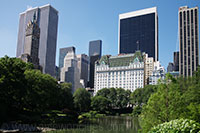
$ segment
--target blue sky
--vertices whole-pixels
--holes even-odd
[[[78,54],[84,53],[88,54],[88,49],[89,41],[94,40],[101,39],[103,42],[103,55],[105,54],[118,55],[118,18],[119,14],[123,13],[156,6],[158,11],[159,42],[159,59],[162,65],[166,68],[168,64],[168,62],[173,61],[173,52],[178,50],[178,7],[186,5],[190,7],[200,6],[200,0],[0,0],[0,57],[7,55],[13,57],[16,55],[17,39],[19,19],[19,13],[20,13],[26,10],[28,6],[34,7],[41,6],[46,4],[50,4],[59,11],[58,33],[57,40],[57,49],[56,64],[58,64],[59,48],[71,46],[75,46],[77,55]]]

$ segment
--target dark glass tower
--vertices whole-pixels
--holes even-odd
[[[99,55],[99,59],[101,57],[102,47],[102,41],[100,40],[96,40],[94,41],[90,41],[89,44],[89,56],[98,55]]]
[[[50,5],[48,5],[50,4],[39,7],[31,8],[22,13],[20,13],[19,24],[18,36],[17,47],[16,57],[17,57],[21,56],[24,52],[25,39],[26,33],[26,26],[29,21],[32,20],[34,13],[36,13],[37,21],[38,24],[40,28],[39,51],[39,62],[43,69],[43,73],[46,73],[52,75],[50,76],[55,76],[55,65],[56,53],[57,37],[58,17],[58,11]]]
[[[149,57],[153,57],[156,62],[158,59],[158,24],[157,7],[152,7],[154,8],[150,8],[136,11],[122,14],[119,15],[119,54],[125,53],[135,53],[135,51],[139,50],[142,52],[148,53]]]
[[[185,77],[190,76],[192,76],[194,71],[196,71],[199,64],[199,32],[198,11],[198,7],[190,8],[189,8],[186,6],[179,8],[179,74]]]
[[[87,85],[91,88],[94,88],[94,77],[95,65],[95,61],[99,60],[101,58],[102,46],[102,41],[100,40],[96,40],[94,41],[90,41],[89,44],[89,57],[90,61],[89,72],[89,85]]]
[[[174,71],[179,71],[179,52],[177,51],[178,52],[174,52],[174,61],[173,59],[174,63]]]

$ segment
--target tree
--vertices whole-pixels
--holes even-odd
[[[90,107],[91,102],[91,98],[89,97],[91,97],[89,92],[88,91],[87,92],[85,88],[80,88],[76,90],[73,96],[74,100],[74,105],[76,109],[80,112],[84,111],[88,111]]]
[[[25,95],[26,105],[25,107],[30,110],[36,112],[42,112],[46,110],[55,109],[56,109],[57,105],[57,101],[59,100],[59,91],[58,85],[56,80],[48,74],[43,74],[38,70],[28,70],[23,74],[25,74],[25,78],[27,82],[27,94]]]
[[[148,100],[152,94],[156,92],[157,88],[157,86],[153,85],[147,85],[143,88],[138,88],[133,92],[131,94],[130,98],[130,102],[133,106],[133,113],[136,117],[137,116],[141,113],[143,105],[147,104]]]
[[[24,98],[23,98],[26,93],[26,81],[24,73],[27,70],[29,70],[33,68],[33,65],[29,63],[26,63],[21,60],[17,58],[9,58],[8,56],[4,56],[6,57],[0,58],[0,97],[1,115],[2,121],[3,117],[5,117],[7,121],[10,118],[15,117],[18,112],[23,109],[24,102]]]
[[[140,116],[141,120],[141,126],[143,131],[146,132],[156,125],[176,119],[185,118],[194,120],[198,122],[200,121],[200,114],[199,116],[200,110],[200,97],[199,99],[200,91],[200,87],[199,83],[194,81],[198,78],[197,77],[189,78],[190,77],[184,78],[174,79],[172,76],[167,74],[166,76],[166,80],[158,86],[158,91],[152,95],[149,99],[147,103],[144,107]]]
[[[117,88],[116,91],[117,96],[116,97],[116,107],[120,109],[126,108],[129,103],[130,98],[129,100],[130,96],[130,91],[127,91],[121,88]]]
[[[108,98],[109,98],[110,90],[111,89],[105,88],[102,89],[97,92],[97,96],[102,96]]]
[[[148,100],[153,93],[157,90],[157,86],[153,85],[147,85],[143,88],[137,88],[132,94],[131,92],[130,100],[131,104],[133,104],[135,106],[141,106],[147,103],[148,101]]]
[[[111,101],[106,98],[107,97],[99,96],[94,96],[93,98],[92,96],[91,102],[91,106],[93,110],[98,111],[101,113],[104,113],[109,110],[109,105]]]
[[[125,90],[121,88],[108,88],[110,89],[106,88],[104,88],[102,89],[97,92],[97,96],[101,96],[107,98],[110,102],[110,109],[121,109],[126,108],[129,103],[130,99],[130,94],[132,93],[128,90]]]
[[[65,108],[69,109],[73,109],[73,97],[71,87],[72,87],[71,83],[61,83],[59,89],[60,87],[60,91],[59,98],[60,99],[58,104],[60,109],[64,109]]]

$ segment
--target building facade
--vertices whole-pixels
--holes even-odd
[[[179,8],[179,50],[179,74],[183,76],[183,77],[192,76],[194,71],[196,71],[199,64],[199,30],[198,7],[190,8],[189,8],[186,6]]]
[[[60,48],[59,53],[59,68],[61,68],[65,65],[63,65],[64,63],[64,59],[66,55],[69,51],[74,51],[72,52],[76,53],[75,50],[76,50],[75,47],[71,46],[73,47]]]
[[[76,89],[81,88],[79,73],[79,68],[78,70],[77,63],[78,61],[76,56],[74,52],[73,51],[69,51],[71,52],[68,52],[64,59],[64,66],[61,68],[60,79],[61,82],[67,82],[72,84],[72,92],[75,92]]]
[[[145,63],[144,67],[146,67],[144,69],[145,73],[144,71],[145,75],[144,80],[144,84],[147,85],[149,84],[149,78],[152,73],[154,69],[154,58],[152,57],[148,57],[148,54],[145,54],[144,57],[144,65]]]
[[[154,69],[151,76],[149,78],[149,84],[152,85],[157,85],[159,80],[161,81],[165,79],[165,73],[166,75],[164,67],[162,67],[159,61],[156,62],[154,62]]]
[[[173,72],[175,68],[174,65],[174,63],[170,62],[169,63],[167,68],[167,72]]]
[[[50,5],[48,5],[50,4],[39,7],[31,8],[22,13],[20,13],[19,24],[18,36],[17,47],[16,57],[18,57],[25,53],[24,47],[25,43],[26,31],[26,26],[31,19],[32,21],[32,17],[36,12],[37,22],[40,28],[39,51],[39,62],[43,69],[43,73],[47,73],[53,76],[55,76],[55,63],[56,53],[57,37],[58,17],[58,11]]]
[[[177,51],[178,52],[174,52],[174,61],[173,59],[174,67],[174,71],[179,71],[179,52]]]
[[[89,44],[89,56],[99,55],[99,58],[101,58],[102,50],[102,41],[100,40],[96,40],[94,41],[90,41]]]
[[[87,87],[88,77],[88,75],[89,71],[88,73],[89,67],[89,57],[85,54],[79,54],[78,56],[77,54],[78,65],[77,65],[79,70],[80,78],[81,79],[83,80],[83,86],[86,87]]]
[[[95,66],[95,79],[94,96],[100,89],[105,88],[112,88],[110,87],[119,88],[123,88],[127,90],[129,90],[133,92],[136,88],[143,88],[144,84],[144,67],[143,54],[139,51],[138,50],[135,54],[131,54],[115,56],[107,56],[109,55],[104,56],[98,61],[96,62]]]
[[[154,7],[153,8],[149,8],[132,12],[125,13],[119,15],[119,39],[118,43],[119,50],[119,54],[124,53],[135,53],[136,50],[147,53],[149,57],[153,57],[155,61],[158,61],[158,20],[157,9],[158,8]]]
[[[28,22],[26,29],[26,35],[25,39],[24,52],[20,57],[23,61],[32,63],[36,69],[40,69],[38,53],[39,53],[39,45],[40,33],[40,29],[37,22],[36,16],[34,13],[33,18],[33,20]]]
[[[89,80],[88,87],[93,88],[94,88],[94,83],[95,69],[95,62],[100,59],[98,54],[96,55],[94,55],[89,57],[90,59],[89,72]]]

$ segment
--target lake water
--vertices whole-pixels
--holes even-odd
[[[139,125],[138,119],[136,118],[131,117],[127,116],[105,116],[107,117],[99,118],[95,120],[90,124],[82,124],[78,125],[78,127],[69,129],[61,130],[57,130],[53,132],[62,133],[137,133],[138,129],[140,128]]]

